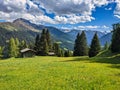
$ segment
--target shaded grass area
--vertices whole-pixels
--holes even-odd
[[[98,57],[91,58],[85,57],[66,57],[68,58],[60,57],[42,57],[26,58],[22,59],[18,58],[17,59],[13,58],[6,60],[1,60],[0,63],[0,90],[119,90],[120,88],[120,64],[117,58],[117,56],[113,57],[113,56],[106,58],[108,57],[102,57],[98,56]],[[118,57],[119,59],[119,54]],[[116,61],[117,63],[114,62]]]

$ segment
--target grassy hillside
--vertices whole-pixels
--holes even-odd
[[[21,58],[16,59],[12,58],[7,60],[0,60],[0,90],[119,90],[120,88],[120,56],[116,56],[118,57],[101,57],[93,58],[89,59],[88,57],[70,57],[66,58],[54,57],[39,57],[29,58],[19,59]]]
[[[34,43],[36,35],[41,33],[42,29],[47,28],[48,28],[49,31],[51,35],[51,40],[54,42],[61,42],[60,46],[63,48],[67,48],[72,50],[73,48],[74,42],[73,44],[73,39],[66,33],[65,33],[54,27],[45,26],[41,25],[37,25],[25,19],[24,19],[21,18],[17,19],[12,22],[6,22],[0,23],[0,46],[2,46],[6,45],[6,42],[12,37],[17,38],[21,41],[24,40],[28,43]]]

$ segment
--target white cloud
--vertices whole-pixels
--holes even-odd
[[[32,2],[28,0],[27,0],[26,4],[27,10],[26,8],[26,12],[31,14],[34,15],[43,15],[44,12],[43,11],[39,9],[38,5],[37,5]]]
[[[92,17],[92,11],[94,11],[96,7],[100,7],[104,5],[108,5],[110,3],[114,2],[114,0],[49,0],[51,1],[45,0],[31,0],[34,2],[39,3],[41,8],[44,8],[47,12],[48,13],[54,13],[56,16],[54,18],[58,23],[62,23],[64,24],[68,23],[71,24],[82,23],[89,22],[95,19],[96,18]]]
[[[96,19],[93,17],[92,16],[92,11],[94,11],[96,7],[100,7],[109,3],[113,2],[114,0],[49,0],[51,1],[45,0],[0,0],[0,19],[4,19],[8,21],[11,21],[18,18],[24,18],[36,23],[44,23],[61,24],[71,24],[82,23],[89,22]],[[116,4],[117,3],[116,9],[115,9],[114,13],[116,17],[120,18],[120,0],[115,0]],[[50,13],[54,13],[55,14],[55,18],[54,16],[53,19],[48,16],[45,15],[45,11],[50,14]],[[110,8],[109,8],[107,9],[112,9]],[[44,9],[39,9],[42,8]],[[27,10],[26,8],[27,6]]]
[[[120,15],[113,15],[116,17],[120,19]]]
[[[101,28],[105,29],[109,29],[111,27],[109,27],[105,25],[104,24]]]
[[[56,22],[66,24],[71,24],[82,23],[87,22],[93,20],[94,20],[94,18],[90,16],[82,16],[72,15],[68,17],[62,16],[55,16],[55,18],[54,18]]]
[[[114,16],[118,18],[120,18],[120,0],[116,0],[117,5],[114,12]]]
[[[109,27],[105,25],[101,26],[93,25],[90,25],[86,26],[80,26],[74,27],[74,29],[83,30],[109,30]]]
[[[55,24],[55,21],[52,19],[48,17],[43,15],[35,16],[31,14],[27,13],[20,13],[12,12],[8,14],[9,13],[1,12],[0,10],[0,18],[4,19],[2,20],[12,21],[18,18],[24,18],[30,20],[32,22],[37,24],[42,23],[50,23]]]
[[[93,1],[93,3],[95,6],[99,6],[99,7],[103,5],[107,5],[110,2],[110,0],[108,1],[108,0],[92,0]],[[111,0],[111,1],[113,1]]]
[[[14,11],[15,12],[21,12],[25,10],[26,9],[25,4],[26,6],[26,0],[1,0],[0,3],[0,11],[6,12],[9,13]]]
[[[112,10],[111,6],[110,8],[105,8],[105,10]]]
[[[103,5],[107,5],[109,3],[108,0],[51,0],[50,2],[47,0],[33,0],[34,3],[34,1],[40,3],[41,7],[46,9],[48,12],[49,14],[49,12],[53,12],[57,15],[61,15],[74,14],[72,13],[76,14],[80,14],[85,15],[83,14],[87,15],[85,14],[90,15],[91,15],[91,11],[95,9],[95,7],[99,6],[99,7]]]
[[[38,5],[37,5],[32,2],[28,0],[0,0],[0,19],[3,19],[8,21],[12,21],[18,18],[24,18],[30,20],[31,22],[38,23],[42,23],[40,22],[45,23],[50,23],[55,24],[55,22],[49,17],[45,16],[43,11],[39,9]]]
[[[55,24],[56,22],[52,19],[46,16],[42,15],[40,16],[36,16],[35,19],[36,24],[37,22],[40,23],[38,22],[43,23],[48,23]]]
[[[100,27],[101,26],[94,26],[88,25],[90,26],[78,26],[78,29],[96,29]]]

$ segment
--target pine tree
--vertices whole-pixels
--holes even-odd
[[[2,58],[3,57],[3,53],[4,47],[0,46],[0,58]]]
[[[86,36],[84,31],[82,31],[81,36],[78,32],[77,39],[75,41],[74,54],[74,56],[83,56],[88,55],[88,49]]]
[[[19,38],[15,38],[15,42],[18,47],[20,44],[19,40],[17,39]]]
[[[89,57],[93,57],[97,55],[100,51],[101,50],[100,43],[98,37],[96,32],[92,40],[90,47],[89,53]]]
[[[60,48],[58,43],[54,43],[53,45],[53,49],[56,55],[59,56],[60,52]]]
[[[84,31],[83,30],[80,36],[80,42],[79,40],[80,44],[80,46],[79,49],[80,47],[79,55],[82,56],[88,55],[88,49],[86,36]]]
[[[37,55],[40,50],[40,35],[39,34],[36,36],[34,49],[36,51]]]
[[[69,50],[66,50],[64,53],[65,58],[66,57],[69,57],[70,55]]]
[[[40,44],[40,51],[39,55],[47,55],[48,53],[48,45],[46,37],[46,30],[44,28],[41,34],[40,41],[39,46]]]
[[[61,51],[61,57],[64,57],[64,52],[61,48],[60,53]]]
[[[18,39],[19,38],[15,38],[16,50],[17,57],[21,56],[20,55],[20,50],[19,45],[20,47],[20,43]]]
[[[28,48],[28,46],[26,42],[27,41],[22,40],[22,43],[21,41],[19,48],[20,46],[20,50],[27,48]]]
[[[63,57],[64,56],[63,51],[62,49],[59,49],[57,56],[59,57]]]
[[[111,51],[114,53],[120,52],[120,24],[118,23],[119,24],[114,24],[113,27],[113,33],[111,47]]]
[[[80,39],[80,34],[78,33],[76,37],[74,48],[74,52],[73,53],[74,56],[79,56],[79,50],[80,52],[79,48],[80,42],[79,43]]]
[[[108,50],[109,46],[108,42],[106,42],[103,49],[106,50]]]
[[[37,35],[35,40],[35,44],[34,48],[37,53],[37,55],[48,55],[48,53],[51,49],[51,43],[50,34],[48,30],[49,29],[43,29],[41,35],[42,36]]]
[[[52,46],[51,45],[51,39],[50,34],[48,29],[46,29],[46,38],[49,50],[51,50]]]
[[[48,48],[48,44],[46,39],[44,39],[44,44],[43,49],[40,50],[43,52],[43,55],[48,55],[49,49]]]
[[[67,50],[64,52],[64,56],[67,57],[73,56],[72,55],[71,51]]]
[[[17,49],[17,44],[16,46],[14,38],[11,38],[9,42],[9,57],[17,57],[17,51],[16,53]]]

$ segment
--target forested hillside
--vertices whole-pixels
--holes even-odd
[[[18,19],[17,19],[12,22],[8,22],[0,23],[0,46],[1,46],[5,45],[8,40],[12,37],[16,38],[16,37],[20,40],[24,40],[28,43],[34,43],[34,42],[36,35],[41,33],[42,29],[46,28],[50,31],[51,37],[53,42],[59,42],[61,47],[63,48],[67,48],[68,49],[73,50],[75,38],[78,32],[82,33],[81,32],[81,30],[73,30],[69,32],[66,33],[61,31],[57,28],[48,26],[39,25],[32,23],[28,20],[20,18]],[[106,36],[108,36],[104,33],[97,31],[98,36],[101,40],[100,40],[102,45],[104,45],[106,41],[110,42],[112,40],[110,40],[111,38],[111,34],[108,39]],[[85,31],[87,39],[88,44],[90,44],[91,40],[92,39],[94,34],[96,31]],[[106,37],[106,40],[104,40],[104,37]]]

